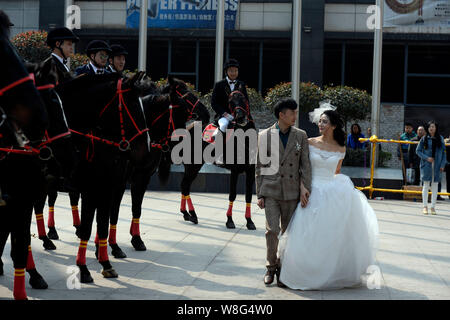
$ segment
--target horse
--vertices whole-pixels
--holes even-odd
[[[8,39],[9,29],[9,23],[6,15],[0,13],[0,66],[2,70],[2,76],[0,80],[0,198],[0,215],[3,221],[0,225],[0,230],[3,240],[5,235],[11,234],[11,255],[15,270],[13,295],[15,299],[22,300],[27,299],[25,287],[25,270],[30,262],[29,257],[30,229],[33,201],[35,200],[40,171],[36,148],[41,142],[48,124],[48,116],[43,102],[33,82],[33,77],[29,75],[16,51]],[[0,261],[0,274],[3,274],[3,263]]]
[[[148,155],[144,166],[129,168],[132,203],[132,222],[130,227],[131,243],[135,250],[145,252],[146,248],[140,236],[139,221],[141,216],[143,199],[152,175],[158,170],[158,175],[161,182],[166,184],[170,171],[170,153],[172,145],[171,137],[174,130],[186,127],[186,123],[190,120],[199,120],[206,123],[210,118],[208,110],[201,102],[189,89],[183,81],[169,76],[168,85],[159,92],[150,86],[147,90],[153,93],[142,98],[143,107],[148,127],[150,131],[152,152]],[[117,258],[127,257],[116,243],[115,232],[119,214],[120,205],[126,186],[126,181],[124,181],[113,197],[114,201],[110,224],[109,243],[112,249],[112,254]]]
[[[107,250],[107,239],[113,192],[123,180],[129,161],[135,166],[140,166],[150,151],[148,145],[149,135],[140,103],[139,90],[134,84],[143,77],[143,73],[138,73],[132,78],[123,80],[119,74],[91,75],[83,75],[65,83],[58,85],[57,90],[61,97],[70,129],[73,134],[74,141],[80,157],[80,161],[74,174],[73,183],[81,193],[81,223],[76,233],[80,240],[76,263],[80,270],[80,283],[92,283],[93,279],[86,265],[86,249],[92,230],[93,219],[96,212],[97,230],[96,243],[99,247],[98,260],[103,267],[102,274],[105,278],[114,278],[118,277],[109,260]]]
[[[65,118],[60,99],[54,90],[54,84],[58,81],[56,67],[50,63],[42,63],[40,64],[26,64],[28,72],[32,75],[35,84],[45,104],[49,120],[49,124],[42,142],[36,147],[38,154],[40,169],[39,167],[40,176],[35,182],[36,187],[34,191],[37,195],[34,204],[39,234],[40,238],[46,243],[41,237],[42,233],[43,221],[42,214],[38,214],[37,208],[42,202],[42,209],[44,205],[47,186],[47,177],[51,172],[51,160],[60,164],[64,171],[61,176],[68,179],[74,167],[74,158],[73,147],[70,140],[70,133]],[[38,272],[34,264],[31,248],[29,245],[28,252],[28,257],[26,270],[30,276],[29,284],[35,289],[45,289],[49,286]],[[8,232],[2,232],[0,238],[0,257],[2,253],[8,236]]]
[[[255,230],[256,228],[251,218],[251,202],[255,177],[255,164],[253,160],[253,155],[250,151],[256,143],[252,144],[245,139],[245,143],[241,143],[239,148],[235,143],[234,153],[235,157],[229,162],[225,161],[226,159],[225,144],[223,147],[223,165],[218,165],[215,161],[214,164],[227,169],[231,170],[230,179],[229,206],[226,214],[227,218],[226,227],[233,230],[235,226],[232,216],[233,203],[236,198],[238,176],[244,172],[246,179],[246,187],[245,191],[246,207],[245,217],[247,221],[246,226],[249,230]],[[191,149],[192,158],[190,163],[184,163],[185,171],[181,183],[181,198],[180,211],[183,215],[185,221],[189,221],[195,224],[198,224],[198,218],[190,196],[190,188],[192,184],[205,162],[203,158],[201,163],[194,163],[194,145]],[[235,117],[231,128],[237,133],[240,128],[244,133],[248,130],[256,130],[254,122],[250,114],[248,102],[242,93],[239,88],[230,94],[229,99],[229,112]],[[245,161],[238,161],[239,151],[244,151]],[[204,140],[202,142],[202,153],[209,144]],[[189,132],[193,137],[193,128]],[[216,153],[216,159],[221,155]],[[186,202],[188,206],[186,211]],[[217,140],[216,143],[221,143]]]
[[[40,93],[44,100],[50,119],[50,124],[46,134],[46,141],[45,146],[42,150],[49,154],[41,157],[42,170],[45,176],[45,183],[40,190],[39,199],[34,205],[36,219],[39,239],[43,241],[43,247],[47,250],[55,250],[56,247],[46,234],[43,212],[47,195],[49,196],[49,213],[48,222],[49,228],[54,228],[54,217],[50,203],[52,198],[56,198],[55,194],[58,187],[64,189],[71,188],[70,183],[71,175],[76,165],[76,156],[70,133],[61,101],[59,96],[54,88],[59,82],[56,66],[49,60],[39,64],[28,64],[28,70],[36,75],[36,84]],[[53,150],[57,150],[55,155]]]

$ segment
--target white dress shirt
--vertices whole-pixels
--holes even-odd
[[[52,53],[52,56],[56,57],[64,66],[69,73],[70,71],[68,67],[64,62],[64,59],[57,55],[58,54]]]

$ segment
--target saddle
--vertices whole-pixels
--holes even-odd
[[[210,144],[215,144],[214,134],[219,128],[218,124],[216,121],[207,125],[203,131],[202,136],[202,140]],[[233,134],[232,130],[227,130],[227,135],[225,141],[227,143]],[[228,128],[232,128],[231,124],[230,126],[229,124]]]

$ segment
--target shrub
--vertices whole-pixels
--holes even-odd
[[[84,54],[74,54],[70,59],[70,68],[72,72],[77,68],[88,63],[89,63],[89,58]]]
[[[48,58],[51,52],[50,48],[46,45],[47,32],[43,31],[28,31],[16,35],[12,40],[13,45],[15,46],[19,54],[25,61],[33,63],[39,63]]]
[[[323,97],[323,92],[320,87],[311,82],[301,82],[300,86],[299,107],[302,112],[309,112],[313,110],[318,107],[320,102],[325,99]],[[291,82],[284,82],[277,85],[273,88],[269,90],[265,98],[265,102],[268,108],[272,111],[276,103],[282,98],[291,97],[292,93],[291,88]]]
[[[369,168],[371,164],[371,149],[355,149],[347,148],[345,157],[343,162],[343,166],[365,167]],[[378,148],[379,155],[378,160],[378,167],[387,167],[386,163],[392,158],[392,153],[384,151]]]
[[[324,91],[324,99],[329,100],[331,104],[337,107],[337,112],[341,115],[346,127],[348,122],[354,120],[366,120],[370,114],[371,110],[372,98],[366,91],[346,86],[338,86],[334,87],[326,87]]]

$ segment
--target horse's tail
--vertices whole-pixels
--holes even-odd
[[[167,185],[170,175],[170,170],[172,162],[171,161],[170,152],[166,152],[168,153],[163,153],[163,154],[160,161],[158,169],[158,177],[161,185],[163,186]]]

